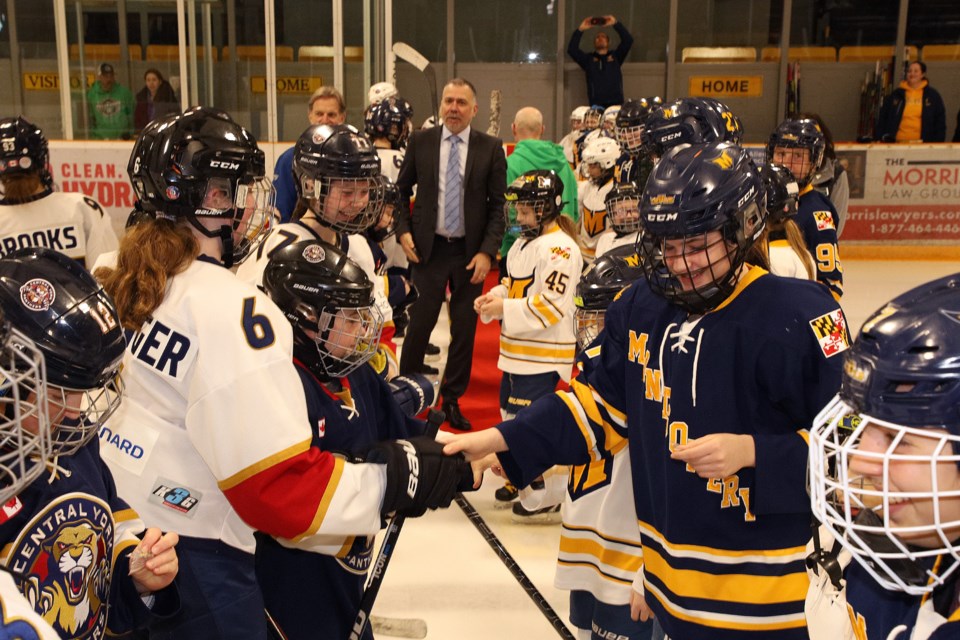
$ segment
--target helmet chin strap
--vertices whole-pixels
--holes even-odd
[[[234,250],[233,227],[228,221],[231,218],[224,218],[224,223],[215,229],[211,229],[204,225],[199,218],[194,215],[186,216],[192,227],[208,238],[218,238],[221,242],[221,253],[220,260],[226,268],[232,267],[234,260]]]

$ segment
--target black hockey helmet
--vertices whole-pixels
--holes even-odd
[[[615,233],[619,236],[640,231],[641,227],[639,206],[642,193],[636,184],[632,182],[615,184],[605,196],[605,204],[607,219]]]
[[[534,170],[523,173],[507,187],[505,194],[504,216],[508,227],[514,226],[519,234],[526,238],[534,238],[540,235],[545,224],[554,220],[560,215],[564,186],[559,176],[553,170]],[[521,222],[518,217],[518,207],[523,207],[527,213],[534,212],[535,224]]]
[[[128,169],[132,183],[145,172],[155,191],[155,195],[147,195],[148,183],[144,178],[142,185],[148,200],[155,198],[158,216],[171,219],[183,218],[206,237],[219,238],[223,241],[223,261],[228,266],[242,262],[262,240],[269,230],[273,215],[274,192],[271,181],[265,178],[265,159],[253,136],[223,111],[207,107],[195,107],[162,122],[157,128],[147,128],[146,135],[155,138],[135,148]],[[223,220],[221,226],[215,230],[206,228],[200,221],[208,219]],[[140,154],[144,154],[139,171],[134,171]]]
[[[398,208],[402,205],[402,198],[399,188],[391,179],[382,173],[379,177],[380,188],[382,193],[383,207],[380,218],[376,224],[368,229],[367,236],[376,242],[382,242],[396,233],[397,227]]]
[[[773,164],[768,164],[757,167],[766,192],[767,210],[768,220],[772,223],[780,223],[797,214],[798,208],[799,186],[792,173],[785,167]]]
[[[373,284],[363,269],[338,248],[321,241],[307,240],[291,244],[272,253],[263,274],[263,288],[291,322],[294,333],[294,355],[322,379],[345,376],[366,362],[376,353],[383,322],[381,313],[374,304]]]
[[[755,164],[741,147],[728,143],[712,143],[671,149],[656,165],[647,182],[641,202],[643,232],[641,246],[645,273],[652,289],[673,303],[693,313],[703,313],[714,308],[732,293],[748,251],[763,232],[765,216],[765,192]],[[721,258],[713,261],[707,236],[713,231],[721,231],[721,237],[715,241],[725,243]],[[688,259],[694,255],[706,265],[691,265]]]
[[[637,100],[631,99],[624,102],[616,116],[615,125],[616,139],[624,150],[634,156],[642,147],[642,134],[651,109],[662,102],[659,97],[651,98],[641,98]]]
[[[640,263],[640,257],[635,245],[631,244],[614,248],[598,257],[583,272],[577,286],[574,300],[575,306],[575,322],[578,347],[583,350],[595,339],[604,326],[604,316],[607,308],[621,290],[644,275]]]
[[[809,184],[815,173],[822,164],[826,147],[826,139],[817,121],[810,118],[788,118],[779,124],[770,137],[767,146],[767,163],[787,164],[786,160],[777,158],[775,152],[776,148],[787,148],[805,149],[810,152],[807,161],[801,165],[801,170],[793,172],[801,188]]]
[[[21,116],[0,119],[0,177],[37,172],[43,186],[47,188],[52,187],[53,179],[49,169],[49,155],[48,142],[41,129]]]
[[[50,435],[46,381],[42,354],[33,342],[10,325],[0,307],[0,504],[4,504],[23,490],[46,470],[50,457]]]
[[[680,99],[652,110],[647,120],[643,136],[644,146],[649,154],[658,158],[662,157],[668,149],[681,144],[697,144],[713,142],[731,142],[737,144],[741,141],[743,130],[740,120],[725,104],[710,98],[693,98],[689,97]]]
[[[351,125],[336,125],[331,131],[324,125],[315,125],[305,130],[296,143],[293,162],[293,169],[299,197],[306,199],[318,222],[337,231],[350,234],[362,233],[379,219],[382,206],[382,193],[379,188],[380,159],[370,141]]]
[[[390,142],[393,149],[399,149],[404,147],[412,129],[413,108],[403,97],[396,96],[386,98],[370,105],[366,111],[364,121],[364,131],[371,140],[378,138],[385,138]]]
[[[48,396],[52,407],[59,404],[60,416],[50,418],[53,425],[59,427],[53,437],[53,449],[60,454],[69,454],[85,444],[119,405],[122,388],[119,373],[125,349],[125,339],[113,301],[94,278],[77,261],[47,248],[25,248],[12,253],[0,260],[0,304],[11,326],[31,340],[44,356],[49,387]],[[75,399],[68,406],[67,395],[80,395],[79,405]]]
[[[127,171],[139,206],[141,211],[153,213],[163,209],[164,205],[163,191],[154,183],[149,170],[150,155],[153,151],[153,146],[160,136],[160,131],[171,124],[178,114],[173,113],[154,120],[147,124],[143,129],[135,142],[128,162]]]

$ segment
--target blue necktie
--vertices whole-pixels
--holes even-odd
[[[460,203],[460,189],[461,185],[460,164],[458,145],[461,141],[459,137],[454,135],[449,137],[450,147],[446,172],[444,207],[444,228],[447,236],[455,237],[464,235],[463,226],[463,218]]]

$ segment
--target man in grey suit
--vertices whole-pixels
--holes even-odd
[[[410,262],[412,280],[419,292],[419,298],[411,307],[409,324],[401,353],[400,374],[422,372],[424,352],[449,286],[450,300],[451,341],[444,378],[440,390],[447,419],[453,428],[469,431],[471,422],[461,413],[458,403],[469,383],[477,318],[473,308],[473,300],[482,293],[483,282],[495,261],[504,230],[503,204],[506,185],[506,163],[501,140],[472,129],[471,123],[478,110],[476,90],[468,80],[456,78],[445,84],[440,107],[441,126],[415,133],[409,142],[397,182],[405,201],[409,201],[416,184],[417,194],[412,215],[399,215],[397,237]],[[406,213],[410,207],[401,207],[400,211]]]

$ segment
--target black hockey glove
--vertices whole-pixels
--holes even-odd
[[[409,417],[415,417],[429,407],[433,406],[436,399],[436,384],[422,374],[414,373],[404,376],[396,376],[387,383],[394,397],[404,414]]]
[[[386,464],[387,470],[386,492],[380,514],[385,518],[391,512],[410,517],[422,516],[428,509],[446,508],[450,504],[456,492],[472,485],[471,467],[462,454],[447,456],[442,453],[443,445],[426,436],[419,436],[410,439],[380,442],[368,452],[366,462]]]

